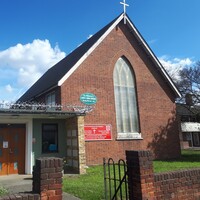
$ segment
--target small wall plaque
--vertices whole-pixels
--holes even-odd
[[[3,141],[3,148],[8,148],[8,141]]]

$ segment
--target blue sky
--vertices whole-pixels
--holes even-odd
[[[46,70],[65,56],[86,40],[89,36],[94,34],[104,26],[120,14],[124,10],[119,0],[103,0],[99,1],[89,0],[36,0],[32,1],[28,0],[0,0],[0,100],[14,101],[28,89]],[[127,9],[127,13],[153,51],[167,69],[173,74],[179,69],[187,65],[192,65],[195,61],[200,60],[199,52],[200,44],[200,14],[199,10],[200,6],[200,0],[125,0],[130,5]]]

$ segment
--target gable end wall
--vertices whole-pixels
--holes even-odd
[[[112,141],[94,141],[86,142],[86,157],[88,165],[97,164],[101,164],[103,157],[111,157],[115,159],[124,158],[125,150],[130,150],[149,149],[153,151],[156,158],[168,158],[177,157],[180,155],[180,151],[178,133],[178,127],[176,119],[175,107],[174,103],[175,95],[161,75],[159,71],[154,65],[141,46],[127,27],[124,27],[123,23],[120,23],[100,44],[69,78],[65,81],[61,87],[61,104],[80,104],[79,98],[81,94],[88,92],[95,94],[98,100],[94,110],[85,117],[85,124],[112,124]],[[115,113],[113,78],[114,65],[120,56],[124,56],[128,59],[132,66],[136,77],[136,81],[140,127],[143,139],[141,140],[117,140],[117,135]]]

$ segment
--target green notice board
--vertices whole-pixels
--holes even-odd
[[[81,93],[80,100],[81,102],[86,105],[91,105],[96,104],[97,100],[97,98],[94,94],[90,93],[83,93],[82,95]]]

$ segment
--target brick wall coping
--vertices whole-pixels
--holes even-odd
[[[155,182],[159,181],[163,181],[167,180],[172,179],[182,178],[190,176],[200,176],[200,168],[192,168],[194,169],[189,169],[176,171],[166,172],[158,173],[154,174],[154,180]]]
[[[41,157],[37,159],[36,160],[36,166],[40,167],[41,168],[48,168],[61,167],[63,166],[63,162],[62,158],[52,157]]]
[[[147,157],[152,156],[152,152],[151,151],[143,150],[136,150],[138,151],[131,150],[127,150],[126,153],[126,155],[131,156],[132,155],[133,156],[137,155],[141,157]]]

